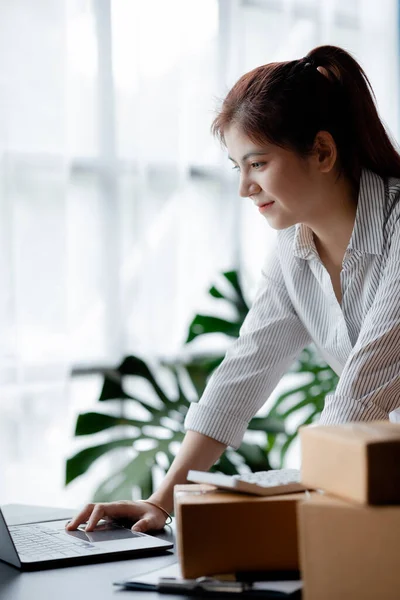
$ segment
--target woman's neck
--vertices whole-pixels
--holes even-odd
[[[316,247],[321,257],[323,256],[333,264],[338,267],[342,266],[343,258],[347,248],[353,231],[357,209],[358,188],[357,190],[345,179],[341,178],[324,199],[324,210],[314,222],[309,224],[313,232]]]

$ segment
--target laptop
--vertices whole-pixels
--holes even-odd
[[[16,525],[7,525],[3,513],[0,508],[0,560],[12,565],[20,570],[31,571],[67,566],[86,564],[139,557],[155,554],[161,554],[173,547],[172,543],[144,533],[133,532],[128,528],[116,523],[101,521],[93,532],[83,532],[84,525],[74,531],[65,531],[66,520],[45,521]]]

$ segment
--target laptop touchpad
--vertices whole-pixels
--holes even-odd
[[[90,532],[86,532],[82,529],[70,531],[65,531],[65,533],[71,536],[87,542],[93,543],[106,542],[124,539],[131,539],[135,537],[142,537],[143,534],[132,532],[131,530],[113,525],[114,524],[102,524],[96,527],[94,531]]]

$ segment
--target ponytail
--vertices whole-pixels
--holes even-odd
[[[355,136],[355,148],[358,160],[359,166],[367,168],[383,177],[393,176],[400,177],[400,156],[389,136],[378,114],[375,102],[375,96],[369,80],[363,69],[349,53],[340,48],[332,46],[321,46],[311,51],[306,58],[312,59],[317,65],[325,68],[328,73],[328,80],[340,87],[351,116],[353,123],[352,131]]]
[[[329,131],[337,146],[340,170],[354,183],[358,182],[361,169],[366,168],[383,177],[400,177],[400,156],[389,136],[378,114],[371,85],[364,71],[355,59],[343,49],[332,46],[321,46],[312,50],[302,59],[288,62],[272,63],[259,67],[241,77],[228,94],[212,126],[212,132],[224,142],[224,131],[232,123],[238,125],[245,134],[256,143],[267,141],[278,146],[291,148],[303,156],[309,154],[312,150],[316,134],[320,131]]]

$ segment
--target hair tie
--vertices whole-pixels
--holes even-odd
[[[303,63],[304,68],[316,67],[315,63],[314,59],[311,57],[305,57],[302,59],[301,60]]]
[[[302,64],[304,69],[308,69],[313,68],[326,78],[329,81],[331,81],[331,76],[330,78],[329,72],[326,67],[319,66],[317,62],[311,57],[305,57],[302,59],[300,59],[299,64]]]

